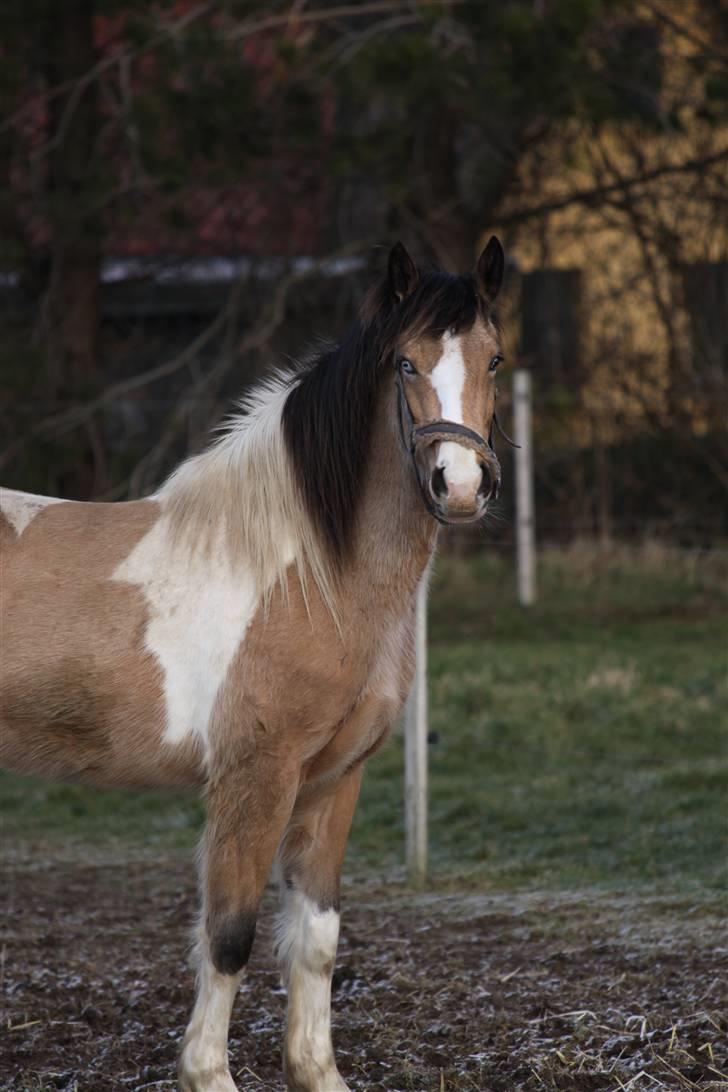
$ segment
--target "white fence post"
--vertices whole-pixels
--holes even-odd
[[[420,888],[424,887],[427,871],[427,844],[428,836],[427,813],[428,741],[427,660],[427,605],[428,579],[426,573],[417,590],[415,633],[415,651],[416,659],[415,676],[405,711],[405,794],[406,860],[408,879],[413,886]]]
[[[516,369],[513,374],[514,440],[519,446],[515,450],[517,567],[518,596],[520,604],[528,606],[536,601],[534,493],[532,442],[531,375],[526,369]]]

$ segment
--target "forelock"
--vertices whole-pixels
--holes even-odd
[[[448,330],[457,334],[471,329],[479,319],[486,323],[494,319],[487,302],[476,290],[474,278],[470,276],[457,276],[438,271],[423,274],[414,291],[392,310],[384,324],[383,339],[385,350],[393,350],[397,344],[423,337],[439,338]]]

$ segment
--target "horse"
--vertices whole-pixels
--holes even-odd
[[[493,444],[497,369],[503,355],[493,304],[503,278],[504,249],[493,236],[469,275],[419,269],[401,242],[391,250],[385,274],[364,298],[357,318],[340,342],[259,384],[211,447],[183,462],[153,496],[121,503],[73,502],[7,490],[0,492],[1,633],[0,698],[0,765],[12,771],[103,786],[196,787],[207,797],[200,872],[201,907],[195,942],[196,998],[181,1048],[177,1075],[181,1092],[236,1092],[227,1059],[230,1012],[253,945],[259,903],[275,864],[282,893],[276,945],[288,998],[283,1063],[288,1092],[347,1092],[334,1058],[331,1030],[331,981],[339,934],[341,869],[365,762],[383,743],[403,706],[412,681],[415,598],[435,549],[439,525],[479,522],[498,491],[501,475]]]

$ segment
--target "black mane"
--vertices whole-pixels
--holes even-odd
[[[423,274],[413,292],[397,305],[393,300],[386,279],[366,298],[359,317],[339,344],[325,350],[307,364],[288,395],[282,414],[285,440],[306,508],[335,566],[342,563],[350,550],[366,462],[369,455],[373,419],[380,383],[393,370],[398,344],[407,338],[428,335],[441,336],[447,329],[468,330],[479,317],[492,318],[487,301],[477,290],[474,278],[435,271]]]

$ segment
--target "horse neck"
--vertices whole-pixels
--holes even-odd
[[[397,429],[394,392],[384,391],[381,395],[372,432],[368,468],[365,478],[354,552],[359,587],[365,603],[385,602],[397,611],[409,604],[431,558],[437,541],[437,525],[425,509],[410,461],[403,449]]]

